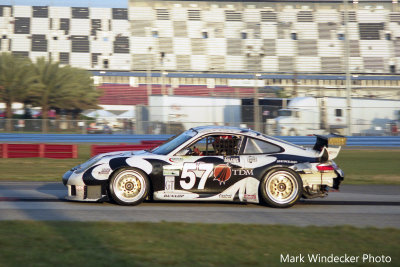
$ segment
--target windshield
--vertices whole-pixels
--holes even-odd
[[[154,148],[151,152],[152,153],[160,155],[166,155],[168,154],[179,146],[193,137],[197,134],[197,131],[195,131],[191,129],[182,133],[181,134],[174,137],[174,138],[158,147]]]
[[[290,110],[284,109],[282,109],[278,111],[278,116],[292,116],[292,111]]]

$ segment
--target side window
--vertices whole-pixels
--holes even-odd
[[[283,151],[280,147],[270,143],[260,140],[252,138],[248,138],[246,146],[244,150],[244,154],[254,154],[273,153],[277,153]]]
[[[206,156],[212,156],[219,155],[217,156],[235,155],[239,154],[240,145],[243,138],[242,136],[230,135],[212,135],[201,139],[194,144],[191,145],[177,154],[183,155]]]

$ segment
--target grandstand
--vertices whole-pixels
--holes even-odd
[[[366,1],[349,1],[347,17],[343,1],[285,1],[162,1],[137,0],[128,2],[128,8],[88,7],[34,6],[0,5],[0,51],[13,53],[35,59],[41,56],[92,71],[96,82],[104,92],[101,103],[113,103],[146,104],[150,85],[152,94],[173,94],[247,96],[253,92],[258,79],[263,81],[263,87],[284,89],[289,95],[327,95],[344,96],[346,55],[349,54],[349,69],[352,75],[353,96],[370,96],[400,99],[400,8],[397,0]],[[347,30],[349,42],[346,47]]]
[[[164,69],[174,70],[248,72],[286,72],[343,73],[345,64],[345,9],[341,1],[180,1],[130,1],[129,10],[131,27],[132,70],[143,70],[143,63],[150,59]],[[384,73],[397,72],[400,59],[400,15],[397,1],[350,1],[350,5],[347,25],[350,43],[350,68],[352,72],[363,73]]]
[[[135,87],[125,84],[103,84],[99,87],[103,93],[100,99],[100,103],[104,105],[148,105],[148,96],[147,92],[148,88],[146,85],[140,85]],[[188,86],[180,86],[176,88],[169,87],[165,88],[166,92],[164,94],[188,96],[208,96],[231,97],[241,98],[252,97],[254,94],[254,88],[237,88],[225,86],[217,86],[211,89],[201,85],[190,85]],[[152,95],[159,95],[163,94],[161,85],[152,85]],[[261,97],[266,94],[260,94]]]

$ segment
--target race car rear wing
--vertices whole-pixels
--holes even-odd
[[[313,149],[321,152],[319,156],[320,157],[320,161],[323,162],[336,158],[340,151],[341,147],[342,146],[346,145],[347,138],[344,136],[334,134],[330,134],[328,135],[316,135],[317,139]]]

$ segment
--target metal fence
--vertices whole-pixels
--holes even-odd
[[[166,140],[174,135],[153,135],[147,134],[143,135],[137,134],[111,134],[113,135],[103,134],[94,135],[88,134],[36,134],[0,133],[0,141],[3,143],[49,143],[70,143],[74,144],[81,143],[102,143],[137,144],[142,143],[144,140],[152,142],[155,140]],[[346,146],[351,147],[384,147],[389,148],[400,147],[400,136],[353,136],[348,137]],[[315,136],[282,136],[281,139],[298,145],[311,147],[315,144],[316,138]]]
[[[134,118],[98,117],[92,120],[76,120],[54,119],[43,120],[39,119],[0,119],[0,133],[44,133],[69,134],[176,134],[192,127],[208,125],[231,126],[254,129],[266,134],[283,136],[287,135],[302,136],[331,133],[346,134],[347,127],[346,120],[346,108],[340,106],[324,108],[320,110],[310,107],[293,109],[277,106],[263,105],[258,107],[242,105],[212,106],[185,106],[172,105],[155,107],[141,106],[136,106],[136,114]],[[399,112],[400,108],[369,106],[352,108],[352,135],[359,136],[392,136],[399,135],[400,121]],[[253,118],[258,118],[257,122]]]

